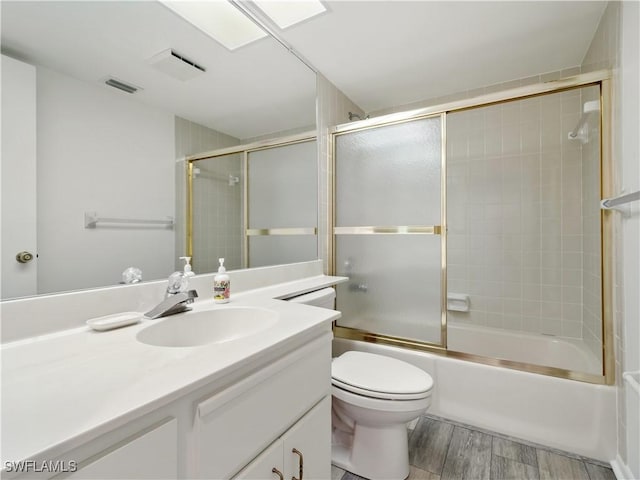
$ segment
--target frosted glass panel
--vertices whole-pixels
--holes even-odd
[[[267,149],[249,153],[249,228],[304,227],[317,227],[317,160],[316,141],[303,143]]]
[[[337,321],[339,326],[362,329],[371,332],[434,343],[440,343],[441,306],[441,236],[421,235],[344,235],[337,237],[336,271],[338,275],[350,276],[350,281],[337,286],[337,309],[342,312],[342,318]]]
[[[249,237],[249,267],[256,267],[313,260],[317,259],[317,235],[307,235],[299,236],[295,236],[259,236]]]
[[[336,226],[399,225],[440,225],[441,187],[441,117],[436,117],[336,136],[336,202],[339,207],[336,213]]]

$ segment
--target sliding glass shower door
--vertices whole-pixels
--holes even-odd
[[[445,267],[444,262],[444,209],[442,204],[443,192],[442,116],[437,116],[360,130],[351,130],[335,136],[334,270],[338,275],[349,276],[349,281],[338,287],[337,307],[344,313],[337,326],[361,330],[374,334],[440,345],[445,343],[445,324],[443,304]]]
[[[249,151],[247,155],[247,172],[248,208],[246,213],[247,223],[247,267],[253,267],[306,261],[318,258],[317,245],[317,144],[315,140]]]

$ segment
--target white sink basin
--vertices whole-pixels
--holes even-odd
[[[226,307],[218,309],[180,314],[163,319],[154,320],[155,323],[139,331],[136,337],[139,342],[154,346],[175,347],[190,347],[231,341],[241,339],[265,330],[276,323],[279,314],[271,310],[253,307]]]

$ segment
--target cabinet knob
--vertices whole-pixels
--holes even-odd
[[[279,480],[284,480],[284,476],[283,476],[282,472],[280,472],[277,468],[273,467],[272,472],[273,473],[277,474],[279,478]]]
[[[292,480],[303,480],[303,456],[301,452],[295,448],[293,448],[291,452],[299,456],[299,478],[293,477],[292,476]]]

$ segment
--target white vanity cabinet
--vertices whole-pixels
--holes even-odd
[[[80,464],[78,469],[66,478],[79,479],[178,479],[177,419],[170,419],[162,424],[141,432],[133,438],[129,438],[88,459]]]
[[[330,462],[330,423],[326,419],[330,418],[331,402],[331,396],[326,396],[292,427],[239,473],[233,480],[262,480],[271,479],[275,480],[290,479],[324,480],[330,478],[331,469]]]
[[[325,324],[293,340],[287,338],[236,363],[214,377],[204,377],[190,389],[172,392],[168,399],[157,398],[155,404],[144,404],[135,412],[125,414],[107,428],[82,431],[82,426],[72,426],[73,436],[29,458],[39,465],[50,460],[64,466],[77,466],[77,470],[21,471],[2,471],[2,478],[13,479],[165,479],[197,478],[223,480],[232,478],[243,472],[238,478],[271,478],[274,466],[289,480],[300,477],[300,459],[304,462],[303,479],[330,479],[330,452],[331,324]],[[107,397],[95,412],[111,407]],[[174,370],[184,367],[177,361],[169,364]],[[207,355],[202,353],[199,366],[206,365]],[[262,459],[268,468],[266,473],[260,463]],[[123,403],[127,396],[114,396]]]
[[[196,449],[196,466],[194,474],[197,478],[218,479],[231,478],[260,455],[270,458],[273,443],[278,439],[285,443],[288,452],[295,448],[310,459],[315,457],[321,475],[316,478],[326,478],[324,468],[330,469],[330,406],[330,375],[331,349],[330,335],[316,340],[274,362],[221,392],[203,400],[197,404],[194,426]],[[297,469],[298,455],[288,453],[285,469]],[[280,450],[278,465],[283,465],[282,446]]]

